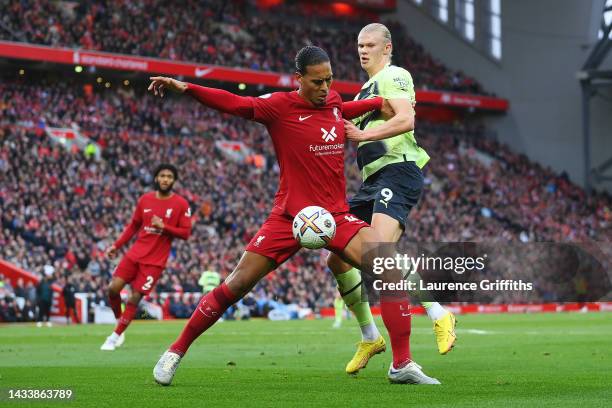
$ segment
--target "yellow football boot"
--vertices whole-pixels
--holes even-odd
[[[356,344],[358,347],[356,353],[346,366],[346,373],[352,375],[357,374],[360,369],[365,368],[369,360],[375,355],[384,352],[386,349],[386,343],[383,337],[379,336],[376,340],[370,342],[368,341],[362,341]]]
[[[451,312],[447,312],[442,318],[434,321],[434,326],[433,328],[438,348],[440,354],[445,355],[452,349],[456,340],[455,328],[456,324],[455,316]]]

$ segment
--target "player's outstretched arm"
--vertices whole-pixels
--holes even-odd
[[[414,107],[409,99],[390,99],[387,100],[395,115],[381,125],[365,130],[359,130],[356,126],[349,122],[345,121],[345,133],[347,139],[359,142],[364,141],[381,140],[408,132],[414,130],[415,122],[415,114]]]
[[[164,90],[168,89],[174,92],[188,94],[204,105],[219,111],[248,119],[252,119],[254,115],[254,110],[251,98],[239,96],[225,90],[200,86],[195,84],[179,81],[166,77],[151,77],[151,83],[147,90],[157,96],[163,97]]]

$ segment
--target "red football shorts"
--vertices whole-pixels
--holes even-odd
[[[113,277],[118,277],[130,284],[132,290],[139,292],[146,296],[150,293],[155,286],[165,267],[144,264],[134,261],[127,256],[123,256],[121,261],[113,273]]]
[[[272,213],[265,222],[247,246],[246,250],[252,252],[265,256],[275,261],[278,266],[297,252],[301,247],[293,236],[292,229],[293,218],[286,215],[276,214]],[[334,253],[341,254],[344,249],[361,228],[368,227],[370,225],[347,212],[334,215],[336,226],[336,234],[333,240],[328,244],[326,248]]]

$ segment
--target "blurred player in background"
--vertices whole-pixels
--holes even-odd
[[[76,308],[76,301],[75,299],[76,287],[73,282],[73,278],[66,275],[64,279],[65,284],[62,289],[62,294],[64,299],[65,311],[66,323],[70,324],[71,319],[71,314],[74,319],[79,322],[78,314]]]
[[[296,253],[301,248],[292,233],[293,217],[303,208],[310,205],[318,205],[328,210],[334,217],[337,226],[335,238],[328,244],[328,248],[356,266],[362,263],[362,245],[368,242],[380,242],[377,233],[366,223],[348,213],[344,172],[344,128],[343,117],[354,118],[373,110],[380,110],[383,106],[382,97],[343,103],[338,93],[331,90],[332,72],[329,58],[325,50],[309,45],[298,52],[296,59],[296,78],[300,84],[299,91],[274,93],[258,97],[242,97],[223,90],[203,87],[163,77],[153,77],[149,90],[162,97],[165,89],[190,95],[208,107],[262,123],[266,126],[272,139],[280,169],[280,182],[271,214],[249,244],[235,269],[221,285],[203,297],[180,336],[160,358],[153,371],[154,379],[162,385],[169,385],[181,360],[194,340],[214,324],[232,304],[249,292],[257,282]],[[393,300],[395,309],[388,308],[386,313],[396,315],[385,322],[390,331],[396,330],[394,326],[408,306],[407,299]],[[413,382],[440,384],[437,380],[426,376],[420,370],[411,372]]]
[[[188,201],[172,191],[175,182],[178,178],[178,172],[175,166],[168,164],[160,164],[154,171],[155,191],[146,193],[139,198],[131,221],[117,241],[105,251],[110,260],[116,257],[118,252],[136,233],[138,238],[121,260],[114,273],[108,289],[108,295],[111,307],[118,322],[115,329],[100,348],[104,351],[112,351],[123,344],[125,337],[124,332],[136,314],[140,300],[153,290],[165,267],[174,237],[185,240],[191,235],[191,212]],[[130,284],[131,291],[123,314],[120,293],[126,284]]]
[[[355,124],[345,121],[347,139],[359,142],[356,161],[362,173],[363,181],[359,191],[350,201],[350,212],[372,225],[382,238],[382,242],[397,243],[405,229],[409,212],[419,201],[423,185],[422,167],[428,162],[429,156],[417,143],[414,136],[415,115],[414,111],[415,95],[412,77],[405,69],[391,65],[392,44],[390,31],[382,24],[375,23],[365,26],[360,32],[358,38],[358,51],[362,68],[368,73],[369,78],[355,99],[360,100],[378,96],[386,98],[396,114],[387,121],[376,112],[370,112],[354,120]],[[349,308],[355,315],[362,331],[362,340],[355,355],[346,368],[347,373],[354,374],[366,365],[370,357],[384,350],[385,344],[374,323],[367,299],[367,293],[362,289],[360,272],[333,253],[328,257],[328,264],[337,280],[339,290]],[[448,353],[456,340],[454,315],[436,302],[420,301],[434,324],[434,333],[440,355]],[[404,361],[395,361],[390,373],[396,369],[409,364],[411,360],[408,352]],[[404,342],[403,337],[395,338],[391,335],[391,342]],[[421,301],[426,298],[418,293],[410,293]],[[407,316],[406,326],[410,327],[410,316]]]
[[[345,311],[345,303],[340,294],[339,293],[335,296],[334,301],[334,310],[335,316],[334,323],[332,327],[335,328],[339,328],[342,326],[342,322],[344,317],[343,315]]]
[[[212,270],[209,268],[201,274],[201,276],[197,284],[202,287],[202,293],[205,294],[209,293],[221,283],[221,275],[216,271]]]
[[[44,321],[48,327],[52,326],[50,319],[53,295],[52,285],[53,283],[53,275],[55,271],[54,267],[50,265],[44,265],[44,274],[42,278],[36,286],[36,297],[38,304],[38,310],[37,327],[42,327]]]

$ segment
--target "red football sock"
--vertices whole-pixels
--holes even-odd
[[[186,353],[193,341],[214,324],[223,314],[237,299],[231,292],[225,283],[222,284],[206,295],[202,297],[198,305],[187,324],[178,338],[170,347],[169,350],[182,356]]]
[[[129,325],[134,317],[138,309],[138,306],[132,303],[128,302],[124,312],[119,319],[118,323],[116,327],[115,332],[117,335],[121,335],[126,329]]]
[[[108,296],[111,309],[112,309],[116,319],[119,319],[122,313],[121,307],[122,301],[121,303],[121,298],[119,295],[115,296],[113,296],[109,294],[109,296]]]
[[[389,297],[381,296],[380,302],[382,319],[388,331],[391,343],[393,358],[393,364],[394,368],[399,368],[403,366],[411,360],[410,346],[411,320],[410,304],[407,298]]]

